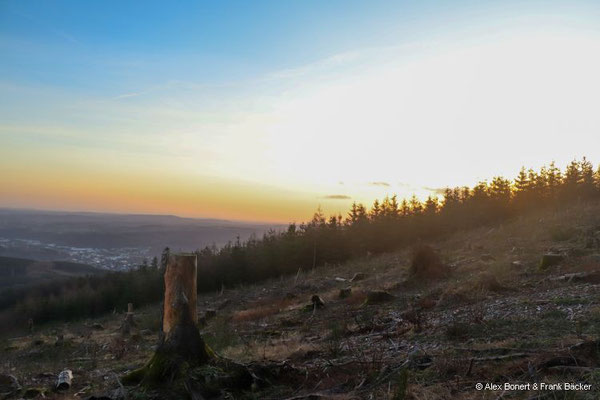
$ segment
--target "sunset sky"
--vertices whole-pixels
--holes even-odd
[[[346,212],[352,201],[371,202],[388,194],[427,196],[443,186],[469,185],[498,174],[513,178],[522,165],[536,168],[553,160],[562,168],[576,156],[600,162],[600,1],[244,1],[234,2],[0,1],[0,207],[152,213],[259,221],[289,222],[307,220],[319,205],[328,213]]]

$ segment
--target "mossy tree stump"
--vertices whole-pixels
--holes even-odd
[[[204,365],[215,359],[215,355],[205,343],[199,332],[197,312],[197,256],[193,254],[169,254],[164,277],[165,287],[162,329],[163,335],[152,359],[142,368],[131,373],[124,377],[124,382],[129,383],[143,382],[147,384],[172,382],[188,369]]]
[[[128,385],[140,384],[142,390],[152,387],[160,391],[161,398],[169,399],[182,398],[182,392],[187,393],[187,397],[198,399],[222,398],[225,392],[242,392],[252,389],[269,386],[275,381],[305,380],[305,372],[300,373],[287,364],[265,365],[252,363],[247,365],[240,364],[217,355],[206,345],[199,331],[196,306],[197,298],[197,259],[195,254],[174,254],[170,253],[164,275],[165,287],[163,310],[162,333],[157,349],[148,363],[143,367],[130,373],[123,377],[122,383]]]

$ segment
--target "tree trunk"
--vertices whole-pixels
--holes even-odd
[[[165,287],[163,318],[163,332],[165,335],[165,341],[169,339],[171,332],[173,332],[177,326],[183,323],[197,325],[198,318],[197,317],[197,258],[195,254],[173,254],[168,257],[168,262],[164,277]]]
[[[165,283],[165,291],[163,315],[163,341],[157,351],[163,350],[193,364],[204,363],[212,357],[212,352],[208,349],[199,333],[197,310],[197,255],[193,254],[170,254],[164,277]]]
[[[196,305],[197,297],[197,256],[193,254],[169,254],[166,270],[164,275],[165,289],[163,312],[162,338],[154,355],[146,366],[126,376],[124,380],[132,383],[141,381],[152,383],[160,383],[166,380],[171,381],[177,377],[182,369],[203,365],[214,358],[214,353],[207,347],[198,330]]]

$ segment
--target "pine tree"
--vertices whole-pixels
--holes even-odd
[[[539,174],[534,170],[530,168],[528,171],[528,178],[529,184],[527,189],[528,197],[531,201],[536,201],[540,199],[542,190],[540,186],[541,180]]]
[[[471,193],[471,199],[476,202],[481,202],[487,200],[489,196],[488,185],[487,181],[481,181],[477,183],[477,184],[473,189]]]
[[[525,168],[526,167],[522,167],[519,172],[518,176],[514,179],[515,192],[517,196],[522,196],[528,189],[530,184],[529,177]]]
[[[321,207],[320,205],[317,210],[313,215],[313,217],[310,223],[311,227],[325,226],[326,224],[326,219]]]
[[[364,222],[368,220],[368,215],[366,207],[361,203],[359,203],[358,206],[357,212],[358,218],[358,222]]]
[[[563,196],[570,199],[576,198],[578,195],[578,189],[581,182],[581,178],[580,165],[575,159],[566,167],[565,175],[563,181]]]
[[[593,164],[586,159],[584,156],[580,163],[581,183],[581,193],[584,197],[589,198],[593,196],[596,191],[594,179],[594,175]]]
[[[403,199],[400,206],[400,214],[404,217],[408,217],[410,214],[411,216],[411,209],[409,204],[407,200],[405,199]]]
[[[411,215],[419,215],[421,214],[423,210],[423,206],[422,204],[417,197],[413,194],[409,202],[410,205]]]
[[[510,202],[511,196],[511,182],[503,177],[494,177],[489,187],[489,194],[491,199],[496,202],[506,205]]]
[[[391,218],[396,219],[399,215],[399,205],[397,199],[397,195],[391,196],[391,200],[389,204],[390,216]]]
[[[373,205],[369,214],[371,220],[374,221],[378,219],[381,214],[381,207],[378,199],[375,199]]]
[[[351,209],[347,216],[346,221],[346,225],[352,225],[356,223],[357,223],[358,219],[359,219],[358,206],[356,202],[353,202],[351,208]]]
[[[439,201],[438,201],[437,197],[428,196],[428,197],[424,205],[423,213],[426,215],[434,215],[437,213],[439,205]]]
[[[551,199],[556,199],[561,185],[563,180],[561,170],[556,166],[554,161],[552,161],[549,166],[547,170],[546,183],[547,184],[548,194]]]

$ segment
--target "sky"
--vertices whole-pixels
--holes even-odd
[[[428,197],[443,187],[470,185],[497,175],[514,178],[521,166],[537,168],[554,160],[560,167],[581,156],[600,163],[600,3],[596,1],[238,1],[209,2],[97,1],[0,1],[0,207],[166,214],[252,221],[290,222],[308,220],[319,205],[325,213],[345,213],[353,201],[368,203],[388,195]]]

